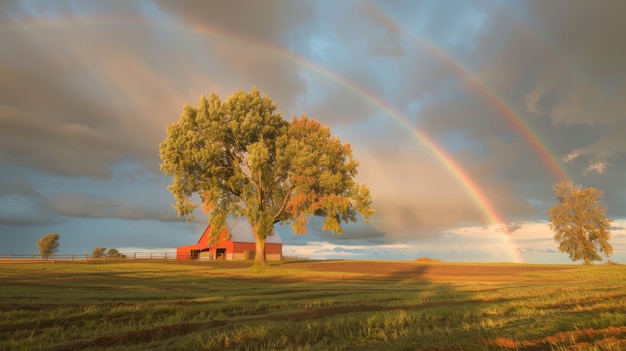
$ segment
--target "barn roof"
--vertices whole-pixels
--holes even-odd
[[[252,228],[248,221],[240,219],[241,220],[233,220],[229,219],[226,223],[227,228],[233,242],[255,243],[255,240]],[[271,244],[282,244],[282,240],[275,230],[272,230],[272,233],[266,238],[266,243]]]

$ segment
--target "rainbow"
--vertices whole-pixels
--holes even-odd
[[[360,96],[374,106],[384,112],[405,127],[418,142],[429,150],[450,173],[461,183],[471,197],[479,207],[488,223],[496,226],[496,230],[505,233],[501,236],[509,249],[509,253],[513,262],[522,262],[520,255],[513,245],[504,225],[506,221],[501,217],[477,183],[469,176],[467,172],[430,137],[415,127],[408,118],[377,96],[352,82],[327,69],[316,64],[302,57],[276,46],[266,43],[260,43],[249,38],[228,33],[224,33],[209,27],[203,26],[194,28],[196,32],[225,40],[234,41],[269,53],[280,58],[293,62],[298,65],[346,88]]]
[[[367,3],[363,3],[363,10],[369,15],[389,30],[395,33],[404,33],[419,47],[425,51],[450,71],[459,77],[464,84],[465,84],[499,115],[505,119],[513,128],[530,146],[539,157],[558,182],[566,181],[570,181],[571,177],[567,173],[558,158],[551,152],[549,148],[524,120],[516,111],[476,76],[430,42],[413,34],[390,17],[380,10]]]
[[[377,96],[337,74],[302,57],[292,53],[280,47],[267,43],[261,43],[246,37],[222,31],[206,26],[197,26],[192,29],[198,34],[207,35],[234,44],[240,44],[260,50],[285,60],[292,62],[302,67],[342,86],[355,93],[377,108],[383,111],[407,129],[416,140],[430,151],[439,161],[463,186],[481,210],[486,220],[493,225],[502,226],[505,222],[490,202],[488,198],[478,185],[458,163],[449,155],[431,138],[415,127],[408,118]],[[522,262],[521,258],[511,243],[510,235],[500,235],[509,247],[510,255],[513,261]],[[439,50],[430,44],[431,53],[438,53],[440,58],[447,61],[451,68],[457,67],[459,73],[464,72],[462,68]],[[155,21],[145,21],[160,26],[166,25],[189,31],[188,27]],[[56,21],[49,21],[53,25],[66,25]],[[491,96],[486,89],[483,98]],[[542,143],[537,144],[537,150],[541,150]],[[499,107],[505,110],[507,105],[503,104]],[[498,100],[492,97],[493,102]],[[38,26],[42,24],[39,20]],[[86,23],[82,21],[77,23]]]
[[[267,52],[286,60],[290,61],[346,88],[358,95],[394,119],[411,132],[414,138],[429,150],[460,182],[480,207],[491,224],[501,224],[505,222],[498,214],[480,188],[462,168],[431,138],[415,127],[409,119],[377,96],[341,76],[302,57],[270,44],[262,44],[244,37],[230,34],[224,34],[207,27],[196,27],[194,31],[225,39],[234,40]]]
[[[570,177],[561,164],[548,147],[541,139],[520,116],[513,108],[491,90],[474,75],[430,43],[420,38],[415,38],[415,42],[422,48],[428,52],[463,80],[465,84],[492,108],[500,116],[504,118],[531,147],[550,171],[558,182],[569,181]]]

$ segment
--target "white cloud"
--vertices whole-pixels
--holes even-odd
[[[291,256],[308,257],[314,259],[378,259],[401,260],[413,260],[424,257],[453,262],[465,261],[470,262],[509,262],[514,260],[514,247],[510,245],[507,234],[498,233],[498,226],[461,227],[448,232],[439,238],[432,238],[379,245],[342,245],[326,242],[310,242],[305,245],[286,245],[284,249],[284,255]]]
[[[588,165],[588,167],[584,170],[587,172],[596,172],[600,174],[604,174],[606,170],[606,169],[609,165],[609,163],[605,161],[601,161]]]
[[[309,242],[305,245],[284,245],[283,254],[290,257],[304,257],[312,259],[369,259],[414,260],[422,257],[426,257],[451,262],[509,262],[517,260],[524,263],[572,263],[567,255],[559,252],[553,238],[553,233],[549,228],[546,222],[525,222],[516,224],[519,228],[512,234],[504,234],[500,232],[498,225],[461,227],[451,230],[441,238],[433,238],[400,243],[393,243],[381,245],[343,245],[321,241]],[[618,262],[626,262],[626,239],[625,220],[619,220],[614,223],[615,227],[611,241],[615,251],[609,259]]]
[[[572,162],[582,154],[581,151],[582,150],[575,150],[571,152],[564,157],[563,160],[565,163],[569,163]]]

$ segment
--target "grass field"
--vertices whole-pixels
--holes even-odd
[[[99,264],[0,264],[0,350],[398,350],[626,350],[626,267],[617,265],[578,266],[572,265],[464,264],[406,262],[346,261],[310,261],[274,263],[270,268],[252,268],[249,263],[221,262],[187,263],[164,261],[147,263],[132,262]]]

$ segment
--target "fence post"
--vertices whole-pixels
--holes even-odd
[[[153,254],[154,253],[150,252],[150,257],[151,261],[153,257]]]
[[[11,255],[9,252],[8,257],[9,262],[11,259]]]
[[[165,252],[165,257],[166,261],[168,258],[168,254],[169,253]]]
[[[75,259],[75,254],[72,254],[72,263],[74,263]]]
[[[33,262],[35,258],[35,254],[32,254],[32,260]]]
[[[84,256],[86,256],[85,262],[88,263],[89,261],[89,254],[88,253]]]
[[[137,260],[136,259],[136,254],[138,253],[134,252],[133,255],[133,261]]]

